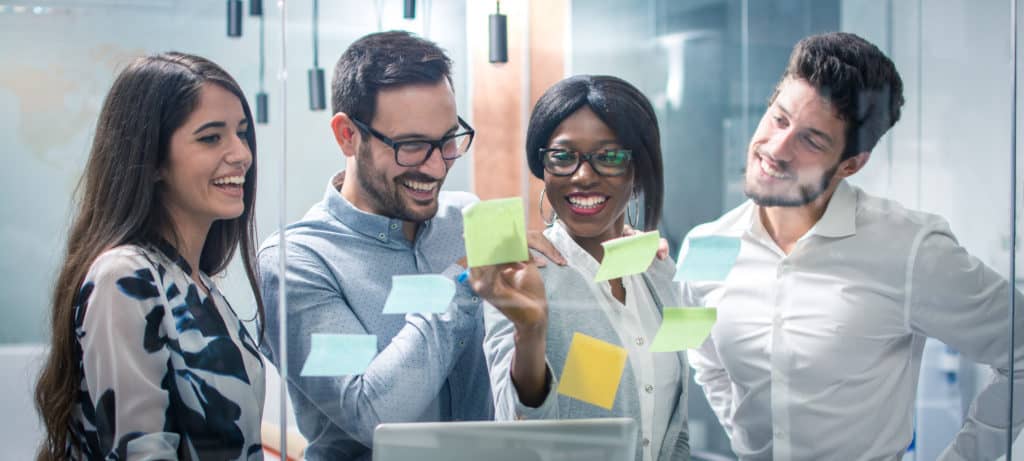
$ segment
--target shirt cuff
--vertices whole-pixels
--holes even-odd
[[[549,385],[547,394],[539,407],[531,407],[522,403],[517,392],[514,393],[515,407],[515,420],[522,420],[558,419],[557,391],[558,383],[549,362],[545,359],[546,372]],[[511,370],[510,371],[509,382],[512,383]]]

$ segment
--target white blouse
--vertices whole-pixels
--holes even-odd
[[[219,290],[205,274],[200,274],[210,293],[205,296],[190,277],[192,269],[166,241],[158,249],[127,245],[108,250],[95,259],[75,300],[74,322],[79,358],[80,394],[72,415],[72,438],[77,439],[82,459],[262,459],[260,429],[264,391],[264,367],[256,345]]]

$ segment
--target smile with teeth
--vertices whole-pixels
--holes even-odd
[[[415,191],[420,192],[427,192],[432,190],[436,187],[436,182],[424,182],[408,180],[403,181],[403,185]]]
[[[600,196],[570,196],[566,198],[574,207],[581,208],[596,208],[601,206],[607,201],[608,197]]]
[[[762,172],[771,177],[777,179],[787,179],[790,177],[771,165],[762,157],[760,163]]]
[[[239,186],[244,184],[245,180],[244,176],[228,176],[224,177],[218,178],[213,181],[213,184],[221,186]]]

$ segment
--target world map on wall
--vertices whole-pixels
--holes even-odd
[[[42,66],[19,63],[0,72],[0,91],[7,91],[15,95],[19,117],[15,128],[18,138],[15,143],[34,157],[55,168],[65,162],[54,153],[67,145],[74,137],[92,129],[106,92],[116,72],[136,56],[144,54],[144,50],[130,50],[111,45],[101,45],[90,49],[79,60]]]

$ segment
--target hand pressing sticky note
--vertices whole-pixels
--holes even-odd
[[[644,272],[650,265],[657,251],[660,240],[660,233],[656,230],[625,237],[619,238],[603,242],[604,256],[594,281],[598,282]]]
[[[401,314],[413,312],[422,313],[441,313],[447,310],[455,294],[456,289],[453,281],[441,275],[435,274],[420,274],[416,275],[398,275],[392,277],[392,284],[382,312],[386,314]]]
[[[689,246],[684,258],[679,262],[674,280],[679,281],[720,281],[725,280],[734,265],[740,250],[740,239],[733,237],[710,236],[693,238],[689,240]]]
[[[311,337],[310,351],[301,371],[301,376],[318,377],[329,377],[361,374],[367,367],[377,353],[377,337],[373,335],[327,334],[321,334],[313,333]]]
[[[626,362],[627,352],[622,348],[578,332],[574,334],[558,386],[558,393],[607,409],[611,411]]]
[[[699,347],[709,335],[717,317],[717,309],[708,307],[686,307],[682,308],[665,308],[663,312],[663,319],[662,324],[653,341],[650,348],[650,352],[674,352]]]
[[[476,202],[463,210],[466,252],[468,267],[474,267],[492,265],[511,262],[525,261],[529,259],[527,245],[523,204],[521,198],[509,198]]]

